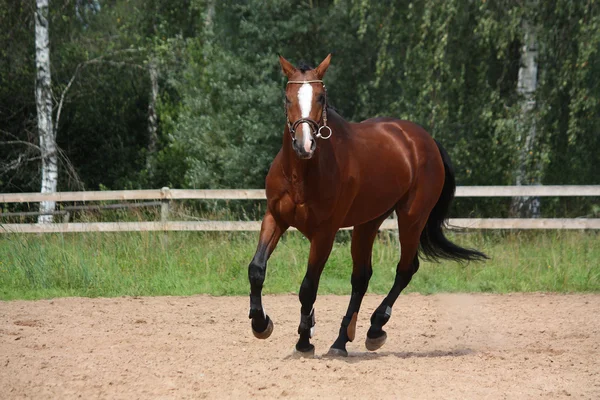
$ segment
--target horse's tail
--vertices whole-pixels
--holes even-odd
[[[485,254],[474,249],[469,249],[463,248],[451,242],[444,236],[443,229],[447,219],[447,215],[451,204],[454,198],[456,186],[454,173],[449,156],[443,147],[436,141],[441,156],[443,161],[445,172],[445,180],[442,192],[436,204],[430,214],[428,220],[420,238],[420,253],[424,255],[426,259],[433,261],[437,261],[442,258],[457,261],[480,261],[488,258]]]

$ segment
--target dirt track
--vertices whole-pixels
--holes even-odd
[[[75,298],[28,302],[0,302],[0,398],[123,398],[422,398],[569,398],[600,399],[600,295],[446,295],[422,296],[413,294],[400,297],[388,326],[388,343],[377,353],[368,353],[363,345],[369,316],[380,300],[381,296],[366,296],[358,324],[356,341],[348,346],[351,355],[346,359],[322,358],[335,338],[348,297],[320,296],[316,305],[316,359],[304,360],[290,359],[299,317],[299,306],[296,296],[267,296],[264,301],[266,309],[275,322],[275,331],[267,341],[253,339],[247,317],[248,298],[185,297],[90,299]]]

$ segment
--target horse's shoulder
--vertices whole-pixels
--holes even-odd
[[[265,180],[265,187],[268,198],[269,195],[274,196],[278,195],[281,187],[281,181],[283,177],[283,170],[281,162],[282,158],[282,152],[280,151],[276,156],[273,161],[270,167]]]

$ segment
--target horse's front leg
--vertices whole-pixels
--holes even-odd
[[[250,307],[249,318],[253,320],[251,324],[253,333],[258,339],[265,339],[269,337],[273,330],[273,323],[264,310],[262,304],[262,290],[266,272],[267,262],[269,258],[276,246],[280,238],[287,228],[277,222],[271,213],[268,210],[264,218],[263,218],[258,246],[255,254],[248,268],[248,275],[251,288],[250,299]]]
[[[316,298],[321,274],[332,249],[335,236],[335,232],[317,234],[311,238],[311,245],[307,271],[300,288],[299,297],[301,304],[301,317],[298,332],[300,336],[295,348],[295,354],[302,356],[312,357],[314,354],[314,346],[310,342],[314,329],[315,322],[314,305]]]

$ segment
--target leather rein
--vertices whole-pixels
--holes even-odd
[[[324,82],[321,80],[306,80],[304,81],[288,81],[287,84],[321,83],[324,90],[325,100],[323,105],[322,118],[323,125],[319,127],[319,123],[309,118],[301,118],[297,120],[293,123],[290,122],[287,112],[287,107],[285,107],[286,121],[293,141],[297,140],[295,137],[295,132],[298,126],[303,123],[307,123],[311,128],[312,133],[318,138],[325,139],[325,140],[330,138],[332,134],[332,130],[327,124],[327,91]],[[323,129],[328,130],[328,134],[329,135],[325,136],[321,133]]]

